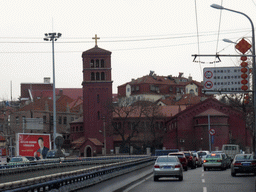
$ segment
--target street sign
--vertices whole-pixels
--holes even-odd
[[[241,68],[240,66],[238,67],[213,67],[205,68],[203,69],[204,79],[203,84],[204,86],[202,91],[206,94],[213,94],[220,93],[227,94],[232,92],[233,93],[243,92],[242,88],[241,88],[243,84],[242,85],[241,80],[243,80],[241,76],[243,73],[241,72]],[[248,85],[248,90],[249,92],[251,87],[248,81],[247,87]],[[245,73],[248,77],[249,75],[249,70]]]
[[[210,129],[209,132],[210,135],[212,136],[216,134],[215,129]]]

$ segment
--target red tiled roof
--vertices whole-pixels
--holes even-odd
[[[111,54],[111,52],[107,50],[100,48],[97,46],[94,47],[88,50],[83,52],[82,55],[85,55],[93,53],[102,53]]]
[[[88,140],[90,140],[94,145],[98,146],[102,146],[104,144],[102,143],[96,138],[88,138]]]
[[[225,114],[214,109],[209,109],[197,115],[196,116],[196,117],[203,116],[209,116],[207,115],[214,116],[229,116]]]

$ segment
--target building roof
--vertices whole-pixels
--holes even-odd
[[[214,109],[209,109],[205,111],[195,116],[195,117],[206,116],[210,115],[211,116],[227,116],[227,117],[229,116],[221,112]]]
[[[101,146],[104,144],[102,143],[96,138],[88,138],[88,140],[92,142],[92,143],[97,146]]]
[[[107,50],[100,48],[96,45],[96,46],[90,49],[83,52],[82,55],[83,57],[83,55],[98,54],[111,54],[111,52]]]

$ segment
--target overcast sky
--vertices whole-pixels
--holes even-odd
[[[55,42],[55,54],[56,88],[82,88],[82,52],[94,47],[95,43],[92,38],[96,33],[100,38],[98,42],[98,47],[111,51],[113,89],[113,93],[117,93],[117,87],[129,81],[133,78],[138,78],[148,74],[152,70],[158,75],[169,75],[178,76],[179,72],[183,72],[185,77],[191,75],[193,79],[199,81],[203,80],[202,72],[204,67],[214,67],[235,66],[239,65],[239,58],[223,57],[220,62],[213,65],[208,63],[215,61],[215,57],[207,57],[195,58],[197,62],[193,62],[192,54],[228,54],[237,54],[234,48],[234,44],[229,44],[222,41],[223,37],[235,41],[245,37],[251,40],[251,26],[249,20],[242,15],[226,11],[221,11],[210,7],[211,4],[222,4],[224,7],[246,13],[256,23],[256,0],[160,0],[156,1],[150,0],[48,0],[42,1],[36,0],[2,0],[0,11],[1,18],[0,33],[0,50],[1,64],[0,87],[0,100],[10,100],[12,91],[12,100],[17,99],[20,95],[20,83],[42,83],[45,77],[50,77],[52,83],[52,44],[43,40],[45,33],[53,32],[62,33],[62,37]]]

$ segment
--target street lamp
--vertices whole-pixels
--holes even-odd
[[[255,153],[255,137],[256,125],[255,127],[256,119],[256,75],[255,58],[255,39],[254,26],[252,20],[245,14],[241,12],[225,8],[222,6],[216,4],[212,4],[211,6],[212,8],[225,10],[237,13],[242,15],[246,17],[250,21],[252,29],[252,54],[253,60],[252,64],[253,70],[253,100],[254,112],[253,129],[253,153]]]
[[[62,34],[60,33],[56,34],[58,33],[45,33],[45,37],[44,40],[47,41],[52,41],[52,51],[53,67],[53,137],[54,149],[56,149],[55,141],[56,135],[56,104],[55,87],[55,71],[54,54],[54,41],[58,41],[56,40],[61,37]]]

